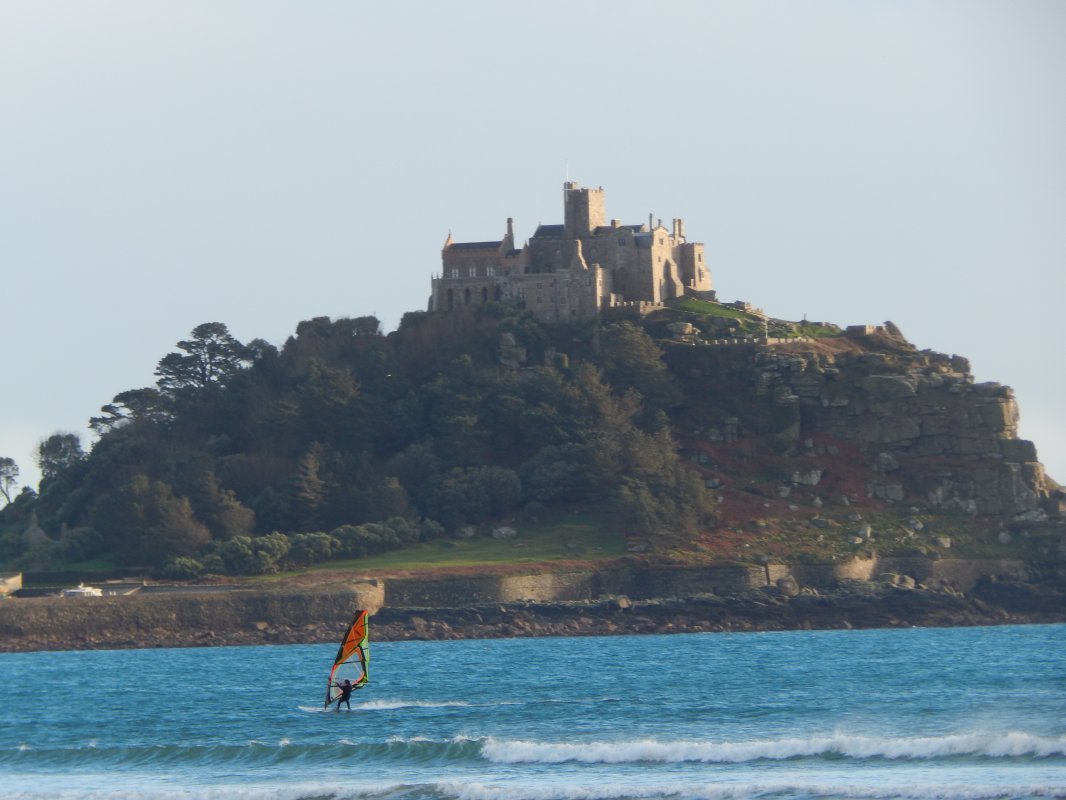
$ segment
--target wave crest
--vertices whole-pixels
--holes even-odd
[[[581,743],[485,740],[482,746],[482,756],[496,763],[561,763],[565,762],[606,763],[648,762],[677,763],[684,762],[739,763],[758,760],[783,760],[799,758],[906,759],[920,760],[957,757],[1011,758],[1046,758],[1066,755],[1066,737],[1042,737],[1020,732],[1001,733],[977,733],[930,737],[884,738],[839,734],[817,737],[735,742],[638,740],[634,741]]]

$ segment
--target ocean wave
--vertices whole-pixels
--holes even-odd
[[[179,780],[165,785],[128,776],[97,775],[75,787],[68,779],[43,780],[20,777],[5,787],[4,800],[205,800],[403,800],[749,800],[823,800],[836,797],[845,800],[1060,800],[1066,796],[1066,788],[1038,784],[1009,786],[923,781],[877,787],[860,781],[832,780],[822,777],[773,780],[750,779],[732,782],[652,781],[641,785],[630,782],[492,782],[465,780],[418,783],[359,781],[357,786],[333,781],[212,782],[183,786]]]
[[[601,763],[659,762],[670,763],[688,762],[739,763],[760,760],[784,760],[802,758],[899,759],[925,760],[958,757],[1005,758],[1046,758],[1066,756],[1066,737],[1043,737],[1021,732],[976,733],[928,737],[907,737],[885,738],[840,734],[822,736],[733,742],[717,741],[660,741],[652,739],[614,742],[545,742],[486,739],[482,746],[482,755],[490,761],[498,763],[561,763],[568,762]]]
[[[302,743],[283,737],[274,742],[254,740],[241,744],[201,744],[197,743],[107,746],[92,743],[81,746],[51,747],[28,747],[23,745],[0,751],[0,764],[26,769],[121,768],[148,769],[188,767],[206,768],[270,766],[283,763],[300,763],[308,765],[351,764],[406,764],[422,766],[435,763],[451,763],[478,760],[483,740],[458,736],[447,739],[433,739],[422,737],[392,737],[385,741],[360,742],[347,738],[327,743]]]
[[[568,762],[591,764],[676,763],[708,763],[741,764],[748,762],[814,759],[830,762],[850,760],[928,761],[940,759],[1055,759],[1066,756],[1066,737],[1044,737],[1022,732],[976,733],[931,737],[873,737],[842,734],[746,741],[666,740],[650,739],[594,742],[510,740],[462,735],[445,738],[395,736],[372,742],[343,737],[331,742],[300,742],[284,736],[275,741],[251,740],[244,743],[190,743],[115,746],[91,742],[80,746],[34,747],[20,745],[0,750],[0,764],[26,769],[82,768],[255,767],[287,763],[318,765],[341,763],[352,765],[456,765],[488,762],[498,764],[560,764]]]
[[[810,780],[788,780],[695,785],[687,783],[664,783],[637,787],[630,783],[613,783],[524,786],[496,785],[480,783],[438,785],[448,797],[457,800],[752,800],[826,800],[831,797],[846,800],[1024,800],[1060,800],[1066,796],[1066,788],[1041,785],[1017,785],[1006,788],[1001,786],[947,785],[942,783],[914,784],[907,787],[875,787],[858,783]]]

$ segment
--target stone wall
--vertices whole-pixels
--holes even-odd
[[[358,607],[376,612],[374,626],[383,639],[636,632],[831,627],[844,625],[921,624],[988,624],[988,616],[915,616],[901,607],[913,595],[918,603],[935,606],[964,597],[957,592],[934,591],[945,585],[968,592],[982,575],[1017,577],[1023,573],[1021,562],[908,559],[865,559],[832,566],[795,568],[793,572],[800,587],[821,587],[818,594],[768,590],[752,600],[749,590],[773,585],[790,571],[783,565],[758,566],[733,564],[695,568],[643,568],[483,578],[365,582],[329,592],[277,592],[261,590],[202,591],[85,598],[44,597],[0,600],[0,651],[235,645],[335,641]],[[909,575],[934,590],[902,592],[893,586],[865,585],[861,614],[840,601],[835,585],[843,578],[873,578],[883,571]],[[642,619],[671,604],[704,603],[706,613],[680,626],[671,614],[656,624]],[[1035,594],[1031,610],[1055,612],[1044,621],[1061,618],[1060,603]],[[622,625],[614,615],[633,606],[632,624]],[[607,613],[599,627],[590,618],[596,607]],[[522,622],[522,613],[542,620],[535,624]],[[764,616],[748,619],[753,609]],[[1010,586],[1010,579],[991,586]],[[1002,615],[990,621],[1011,621]]]
[[[914,578],[917,582],[937,588],[947,586],[965,592],[970,591],[983,576],[1024,580],[1026,573],[1024,562],[1016,559],[945,559],[935,560],[921,557],[903,558],[874,558],[856,558],[830,565],[794,565],[790,570],[799,585],[819,589],[831,588],[843,580],[859,580],[870,581],[885,573],[896,573]]]
[[[359,607],[360,597],[356,592],[290,594],[253,591],[235,591],[226,593],[178,594],[149,594],[124,597],[64,598],[48,597],[0,601],[0,639],[7,640],[33,636],[42,631],[69,638],[71,650],[88,639],[107,638],[135,645],[142,636],[156,636],[159,631],[171,631],[175,643],[185,641],[189,635],[226,634],[235,628],[254,628],[258,626],[301,626],[323,624],[335,629],[350,622],[353,610]]]
[[[438,607],[443,608],[496,603],[586,601],[612,595],[624,595],[633,599],[648,599],[705,594],[733,594],[769,584],[787,572],[787,568],[732,564],[719,566],[684,568],[626,568],[608,571],[589,571],[520,575],[427,579],[421,578],[391,579],[386,582],[384,604],[389,607]]]

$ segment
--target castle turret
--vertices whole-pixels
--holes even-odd
[[[507,227],[505,236],[501,244],[501,248],[505,253],[515,249],[515,244],[513,228],[513,218],[509,217],[507,219]]]

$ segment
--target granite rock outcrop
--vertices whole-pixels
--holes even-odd
[[[714,444],[748,441],[748,453],[781,456],[795,460],[788,483],[816,484],[817,456],[830,456],[837,471],[843,468],[865,477],[865,495],[887,502],[915,502],[946,512],[1013,517],[1026,515],[1034,522],[1057,510],[1052,494],[1056,486],[1045,475],[1032,442],[1018,438],[1019,411],[1012,389],[999,383],[976,383],[966,358],[915,349],[896,332],[808,340],[790,344],[725,347],[670,347],[666,356],[693,399],[687,411],[688,448],[698,451]]]

